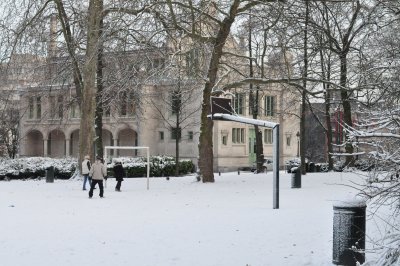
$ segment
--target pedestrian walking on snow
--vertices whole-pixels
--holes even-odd
[[[100,184],[99,185],[100,192],[99,195],[102,199],[104,196],[104,190],[103,181],[105,177],[106,179],[107,174],[107,170],[105,166],[102,162],[102,158],[98,156],[97,158],[96,156],[96,161],[92,166],[89,175],[90,175],[92,179],[91,186],[89,193],[89,198],[92,198],[93,194],[93,190],[96,184]]]
[[[90,171],[91,167],[90,157],[91,156],[87,155],[84,158],[83,162],[82,160],[82,174],[84,179],[83,182],[83,190],[86,190],[86,184],[88,180],[89,182],[89,186],[91,186],[91,178],[89,176]]]
[[[114,176],[117,182],[117,184],[115,188],[115,192],[116,191],[120,192],[121,190],[121,183],[123,180],[124,175],[125,177],[125,171],[120,161],[115,161],[115,164],[113,168],[114,172]]]

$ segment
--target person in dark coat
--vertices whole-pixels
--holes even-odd
[[[113,166],[114,176],[117,182],[115,189],[115,191],[121,192],[121,183],[123,180],[124,175],[125,177],[125,171],[120,161],[116,161],[114,167]]]

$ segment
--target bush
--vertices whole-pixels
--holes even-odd
[[[28,179],[45,177],[46,169],[52,165],[54,168],[55,178],[62,179],[68,179],[72,177],[78,167],[77,159],[73,158],[68,158],[58,159],[43,157],[32,157],[30,158],[26,158],[10,159],[0,158],[0,180],[6,179]],[[173,157],[165,156],[152,156],[150,159],[150,176],[173,176],[175,173],[175,161]],[[122,163],[128,177],[147,177],[147,171],[146,158],[141,157],[131,158],[124,157],[119,159]],[[189,160],[183,160],[179,162],[179,174],[185,175],[183,174],[193,173],[195,168],[193,162]],[[114,164],[112,163],[107,165],[107,171],[109,176],[114,176],[113,169]]]
[[[55,159],[51,158],[41,157],[33,157],[29,158],[7,159],[0,159],[0,179],[8,178],[9,179],[23,179],[38,178],[45,177],[45,172],[48,167],[53,166],[55,169],[55,178],[64,179],[69,179],[74,173],[77,167],[77,163],[76,159],[72,158]]]
[[[194,173],[195,171],[195,166],[192,161],[188,160],[184,161],[180,161],[179,164],[179,173],[181,174]]]
[[[164,176],[171,176],[175,175],[175,161],[174,157],[166,156],[151,156],[150,159],[150,176],[155,176],[159,177]],[[122,162],[123,168],[125,169],[127,177],[147,177],[147,159],[144,157],[136,157],[134,158],[123,157],[117,159]],[[183,175],[194,172],[195,167],[192,161],[188,160],[181,160],[179,163],[179,174]],[[109,163],[107,166],[109,175],[114,176],[113,171],[114,163]]]

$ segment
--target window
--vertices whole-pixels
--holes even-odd
[[[227,144],[227,136],[225,135],[223,136],[222,137],[222,143],[225,147]]]
[[[63,96],[50,96],[50,119],[55,119],[64,117],[63,116]]]
[[[55,115],[56,111],[56,103],[55,96],[51,96],[49,97],[50,105],[50,119],[53,119],[54,118],[56,114]]]
[[[36,118],[39,119],[41,118],[41,97],[39,96],[37,97],[36,98]]]
[[[274,96],[265,96],[265,115],[268,116],[274,116],[274,109],[275,101]]]
[[[124,92],[121,95],[120,117],[131,117],[133,116],[135,112],[134,97],[134,93],[132,92],[130,93]]]
[[[271,129],[265,129],[264,132],[264,143],[267,144],[272,144],[273,142],[273,130]]]
[[[175,140],[178,139],[180,140],[181,138],[181,128],[171,128],[171,139]]]
[[[29,113],[28,115],[29,119],[40,119],[41,117],[41,97],[39,96],[37,97],[30,97],[29,100]]]
[[[29,118],[32,119],[34,118],[34,99],[35,98],[31,97],[29,99]]]
[[[244,135],[245,133],[244,128],[233,128],[232,131],[232,143],[244,143],[245,136]]]
[[[234,106],[234,110],[236,114],[242,115],[244,114],[245,106],[245,94],[243,93],[235,93],[235,97],[233,102]]]
[[[79,118],[80,116],[80,112],[78,103],[74,102],[71,106],[71,111],[70,109],[71,114],[71,118]]]
[[[193,141],[194,135],[193,131],[189,131],[188,134],[188,139],[189,141]]]
[[[58,108],[58,118],[63,118],[63,96],[58,96],[57,102]]]
[[[164,140],[164,132],[163,131],[159,131],[159,140],[162,141]]]
[[[123,97],[120,108],[120,116],[126,116],[127,114],[127,104],[126,99],[123,99],[126,97]]]
[[[173,91],[171,95],[171,108],[172,114],[177,114],[181,111],[182,105],[181,93],[178,91]]]
[[[189,76],[193,76],[197,74],[199,70],[200,64],[199,62],[200,54],[198,49],[192,49],[186,53],[186,67],[187,75]]]
[[[286,146],[289,146],[287,147],[291,146],[291,135],[287,135],[286,138]]]
[[[106,100],[103,103],[102,110],[103,108],[103,117],[110,118],[111,116],[111,107],[109,95]]]

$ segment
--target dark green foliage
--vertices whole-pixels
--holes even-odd
[[[154,156],[150,158],[150,176],[154,177],[175,176],[175,161],[173,157],[165,156]],[[146,177],[147,175],[146,158],[135,158],[131,160],[127,158],[123,158],[121,160],[124,168],[126,172],[126,177]],[[179,162],[179,174],[182,175],[193,173],[195,169],[193,162],[189,160],[186,160]],[[113,164],[108,164],[108,172],[109,176],[114,176],[113,171]]]
[[[126,170],[127,177],[145,177],[147,175],[146,172],[146,166],[133,166],[135,167],[130,167],[124,170]]]
[[[194,173],[195,171],[195,167],[192,161],[183,161],[179,162],[179,173],[181,174]]]

